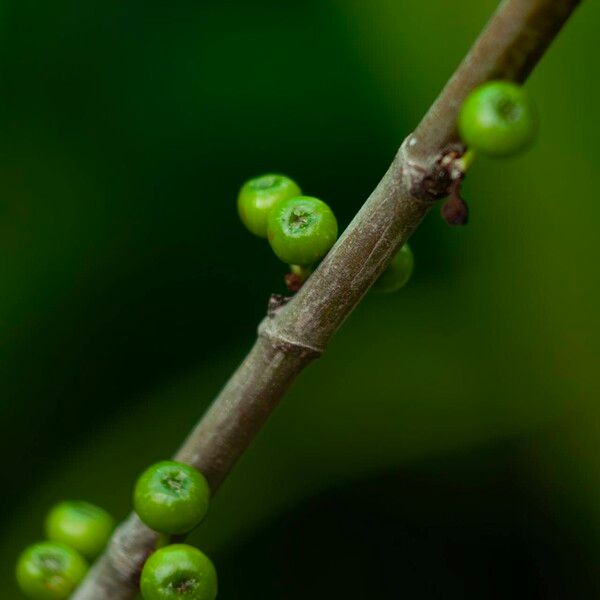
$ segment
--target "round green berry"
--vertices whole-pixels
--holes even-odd
[[[334,214],[326,203],[316,198],[305,196],[300,196],[278,202],[269,215],[268,224],[268,239],[275,254],[283,261],[291,265],[310,266],[325,256],[337,239],[338,226]]]
[[[21,555],[17,563],[16,576],[18,584],[24,595],[32,600],[67,600],[85,576],[88,566],[84,558],[75,550],[63,544],[52,542],[42,542],[29,547]]]
[[[163,548],[152,554],[145,564],[142,572],[140,586],[144,600],[214,600],[217,594],[217,577],[215,569],[210,559],[199,550],[191,546],[183,544],[175,544]]]
[[[171,534],[183,534],[190,531],[199,524],[206,514],[209,505],[210,493],[208,483],[202,474],[194,468],[188,465],[173,461],[163,461],[149,467],[140,477],[137,482],[134,493],[134,504],[137,514],[144,523],[157,532]]]
[[[266,174],[247,181],[242,187],[238,196],[238,212],[243,223],[252,233],[260,237],[266,238],[268,215],[275,204],[280,201],[301,195],[301,191],[298,185],[290,178],[280,174]]]
[[[53,506],[46,519],[46,534],[50,540],[63,543],[70,546],[87,558],[94,559],[102,552],[110,537],[115,525],[114,519],[104,509],[83,501],[66,501]]]
[[[409,280],[412,274],[414,267],[414,259],[413,254],[407,243],[397,252],[385,270],[380,276],[372,287],[373,291],[384,293],[394,292],[403,287]]]
[[[458,128],[462,140],[469,148],[486,155],[498,157],[512,155],[526,148],[534,139],[537,129],[537,120],[535,108],[526,91],[518,85],[509,81],[491,81],[476,88],[466,99],[461,108],[458,120]]]

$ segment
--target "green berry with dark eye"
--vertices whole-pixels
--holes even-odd
[[[298,185],[290,178],[280,174],[267,174],[249,180],[242,187],[238,196],[238,211],[242,221],[249,231],[260,237],[267,238],[267,224],[269,212],[277,202],[301,195],[301,191]]]
[[[88,566],[84,558],[75,550],[63,544],[52,542],[43,542],[31,546],[22,553],[17,563],[16,576],[18,584],[24,595],[32,600],[65,600],[73,593],[86,574]]]
[[[461,139],[469,148],[485,155],[499,157],[512,155],[521,151],[531,144],[537,131],[537,117],[534,105],[528,94],[521,86],[509,81],[492,81],[478,87],[466,98],[459,113],[458,126]]]
[[[384,272],[380,276],[372,287],[373,291],[383,293],[387,293],[396,291],[403,287],[409,280],[412,274],[414,267],[414,259],[413,254],[407,243],[396,253]]]
[[[66,501],[53,506],[46,519],[46,533],[48,538],[53,541],[63,543],[70,546],[87,558],[94,559],[102,552],[110,537],[115,525],[114,518],[103,509],[87,502],[81,501]]]
[[[141,520],[148,526],[158,532],[170,534],[183,534],[193,530],[202,520],[208,511],[210,496],[210,491],[207,481],[199,471],[188,465],[173,461],[164,461],[155,464],[148,468],[140,477],[137,482],[134,493],[134,504],[135,510]]]
[[[199,550],[191,546],[183,544],[174,544],[163,548],[152,554],[145,564],[142,572],[140,584],[141,592],[144,600],[215,600],[217,593],[217,575],[211,560]]]
[[[338,228],[336,219],[332,211],[326,203],[316,198],[305,196],[301,196],[278,202],[269,215],[268,224],[268,239],[275,254],[283,261],[289,264],[305,267],[313,264],[323,258],[331,248],[337,239]]]

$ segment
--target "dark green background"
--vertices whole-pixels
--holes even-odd
[[[121,518],[129,511],[132,482],[144,466],[171,453],[250,346],[270,291],[281,291],[282,268],[265,243],[243,231],[235,212],[236,189],[250,175],[273,170],[288,173],[309,193],[329,201],[344,227],[384,172],[399,142],[415,125],[497,4],[491,0],[366,1],[128,0],[6,0],[0,6],[0,443],[4,465],[0,550],[2,598],[19,598],[11,580],[14,559],[23,546],[39,538],[44,512],[56,499],[81,497],[102,504]],[[536,147],[517,160],[477,162],[464,188],[473,212],[468,228],[447,228],[435,209],[412,239],[418,267],[410,285],[396,296],[367,298],[335,339],[326,355],[303,376],[215,499],[209,518],[193,539],[214,558],[221,575],[221,598],[591,598],[599,594],[600,502],[598,251],[599,71],[596,55],[600,4],[587,1],[561,35],[528,85],[540,109],[542,127]]]

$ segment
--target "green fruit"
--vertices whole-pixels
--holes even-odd
[[[163,461],[149,467],[140,477],[137,482],[134,493],[134,504],[137,514],[144,523],[157,532],[171,534],[183,534],[190,531],[199,524],[206,514],[209,505],[210,493],[208,483],[202,474],[191,466],[173,461]]]
[[[488,156],[506,156],[514,154],[526,148],[534,139],[537,129],[537,119],[534,105],[524,89],[511,81],[491,81],[475,89],[462,104],[458,120],[458,128],[462,140],[469,148]]]
[[[42,542],[29,547],[21,555],[17,563],[16,576],[18,584],[24,595],[32,600],[61,600],[69,598],[86,574],[88,566],[84,558],[75,550],[63,544],[52,542]]]
[[[142,572],[140,586],[144,600],[214,600],[217,594],[217,577],[215,569],[209,558],[196,548],[183,544],[174,544],[161,549],[152,554],[145,564]]]
[[[371,289],[376,292],[387,293],[396,291],[404,286],[409,280],[412,274],[414,266],[414,259],[413,254],[408,244],[405,244],[397,253],[393,258],[386,269],[380,276]]]
[[[317,198],[301,196],[278,202],[269,215],[268,224],[268,239],[275,254],[283,261],[291,265],[310,266],[325,256],[336,241],[338,228],[336,218],[327,204]]]
[[[49,513],[46,520],[46,533],[49,539],[53,541],[63,543],[70,546],[89,559],[94,559],[100,554],[106,545],[116,524],[111,515],[101,508],[89,503],[81,501],[65,501],[54,506]]]
[[[238,196],[238,209],[240,217],[246,227],[254,234],[263,238],[267,238],[267,223],[269,212],[278,201],[287,199],[301,195],[301,191],[298,185],[291,179],[283,175],[273,174],[266,174],[247,181],[242,187]]]

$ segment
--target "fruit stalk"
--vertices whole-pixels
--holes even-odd
[[[524,81],[581,0],[504,0],[466,57],[414,132],[404,141],[386,174],[333,248],[292,301],[262,322],[255,345],[182,446],[175,459],[192,465],[205,474],[213,494],[247,447],[298,374],[324,351],[330,339],[380,275],[400,247],[404,244],[438,199],[445,196],[451,186],[454,163],[441,160],[450,146],[456,142],[456,122],[460,106],[471,90],[489,79]],[[145,560],[155,547],[157,536],[132,515],[117,530],[106,552],[92,569],[71,600],[130,600],[137,594],[139,575]]]

